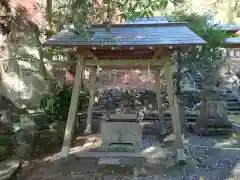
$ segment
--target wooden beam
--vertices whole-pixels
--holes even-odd
[[[69,153],[70,143],[71,145],[72,134],[75,122],[78,104],[80,93],[81,87],[81,83],[83,67],[83,60],[84,62],[83,56],[79,56],[78,63],[77,61],[76,74],[74,80],[74,84],[72,94],[68,117],[66,126],[63,144],[62,149],[60,154],[61,158],[67,158]]]
[[[164,51],[162,50],[164,49],[160,48],[158,49],[157,49],[153,55],[152,59],[158,59],[159,55]]]
[[[224,44],[223,47],[226,48],[240,48],[240,44],[231,44],[227,45],[229,44]]]
[[[88,108],[87,119],[87,123],[86,128],[84,132],[86,134],[91,134],[92,114],[93,107],[95,100],[96,85],[97,71],[97,66],[93,67],[92,68],[91,74],[92,76],[91,82],[92,80],[90,87],[90,95]]]
[[[169,105],[171,113],[172,123],[173,127],[173,131],[176,139],[176,147],[181,150],[184,149],[183,141],[182,139],[180,121],[179,117],[179,113],[178,102],[177,104],[175,93],[173,89],[173,82],[172,71],[172,67],[170,57],[168,62],[164,64],[164,73],[166,80],[167,85],[167,89]]]
[[[96,55],[94,53],[87,49],[82,48],[78,48],[78,53],[79,53],[85,57],[90,58],[94,59],[92,60],[97,60],[98,59]]]
[[[162,48],[158,48],[154,53],[152,57],[153,60],[160,59],[165,60],[167,56],[168,58],[172,53],[170,49],[168,48],[170,47],[160,47]]]
[[[158,66],[162,67],[165,62],[164,58],[163,60],[143,59],[145,60],[133,59],[114,59],[112,60],[95,60],[97,61],[91,60],[86,60],[85,62],[85,66],[88,67],[93,67],[97,65],[101,67],[101,68],[108,67],[116,67],[117,70],[119,66],[120,67],[124,67],[124,66],[128,68],[131,67],[131,68],[138,67],[146,67],[146,69],[148,65],[153,66]]]
[[[132,54],[135,54],[133,55],[138,54],[147,54],[155,52],[154,51],[150,49],[135,49],[137,50],[132,50]]]

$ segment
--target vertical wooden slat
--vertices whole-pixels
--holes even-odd
[[[73,129],[75,122],[78,104],[80,94],[81,86],[81,81],[83,66],[83,62],[84,60],[82,56],[79,56],[79,59],[77,63],[76,72],[74,80],[74,84],[72,94],[71,100],[68,117],[66,126],[63,144],[61,154],[60,153],[61,158],[67,158],[69,153],[70,144],[71,142]]]

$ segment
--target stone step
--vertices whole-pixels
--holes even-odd
[[[231,105],[233,104],[234,105],[235,102],[231,102],[233,103],[231,104],[230,105],[229,107],[228,105],[228,113],[229,115],[234,114],[240,114],[240,106],[233,106]],[[158,114],[153,112],[154,113],[150,113],[147,115],[145,115],[145,119],[148,120],[148,119],[151,120],[156,120],[158,118]],[[103,115],[103,111],[94,111],[92,117],[92,119],[101,119],[99,118]],[[190,114],[186,114],[186,118],[190,119],[193,118],[195,118],[200,114],[196,113],[188,113]],[[80,114],[80,118],[81,120],[86,119],[87,115],[86,114],[82,114],[81,116]],[[163,115],[167,118],[168,118],[172,115],[168,112],[167,112]]]
[[[111,157],[100,157],[98,163],[98,164],[100,168],[99,170],[101,171],[101,170],[106,173],[106,172],[113,173],[111,172],[124,173],[131,173],[132,169],[136,166],[138,166],[142,165],[145,161],[145,160],[143,157],[141,161],[140,158],[137,162],[135,159],[131,158]]]
[[[240,111],[228,111],[228,115],[240,115]]]
[[[81,158],[94,158],[109,157],[114,158],[112,157],[128,158],[146,158],[146,154],[144,154],[140,152],[92,152],[84,151],[80,151],[75,154],[76,157]]]
[[[151,122],[158,121],[158,117],[157,116],[153,117],[149,116],[145,116],[145,119],[144,117],[143,122]],[[195,117],[191,117],[190,115],[190,117],[186,115],[185,119],[187,120],[185,121],[189,121],[193,122],[196,121],[197,116]],[[100,121],[100,117],[96,118],[92,118],[92,121]],[[171,120],[171,119],[170,115],[169,117],[165,117],[164,120],[167,121]],[[88,119],[84,118],[79,119],[83,122],[84,122]]]
[[[100,152],[135,152],[135,150],[133,146],[132,145],[118,144],[114,144],[116,145],[111,145],[104,147],[98,147],[98,148],[93,150],[94,153],[94,151],[97,152],[95,151]]]
[[[102,116],[104,112],[102,111],[93,111],[92,114],[93,117],[98,117]],[[158,113],[152,112],[147,115],[146,116],[146,117],[150,116],[148,117],[158,117]],[[187,116],[192,117],[196,117],[199,115],[195,113],[193,113],[189,114],[191,113],[187,114]],[[167,112],[165,113],[164,114],[165,117],[170,117],[171,115],[171,113],[169,112]],[[86,113],[82,113],[84,114],[80,115],[80,118],[86,117]],[[114,111],[113,113],[115,113]],[[137,114],[137,111],[136,112]]]
[[[227,102],[227,106],[230,107],[240,107],[240,102]]]
[[[238,100],[237,99],[233,97],[230,97],[225,100],[228,102],[238,102]]]
[[[232,107],[228,107],[228,111],[240,111],[240,107],[238,106],[239,107],[235,106],[230,106]]]
[[[199,115],[196,113],[191,113],[190,115],[190,113],[185,116],[190,117],[196,117]],[[158,114],[153,112],[154,113],[149,113],[149,116],[156,117],[158,117]],[[164,114],[165,117],[170,117],[171,115],[171,113],[169,112],[167,112],[165,113]]]

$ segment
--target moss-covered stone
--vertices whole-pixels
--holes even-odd
[[[4,160],[12,156],[13,154],[13,138],[12,134],[0,134],[0,161]]]
[[[35,133],[34,134],[32,138],[31,151],[33,152],[30,154],[34,155],[38,155],[42,153],[46,153],[51,151],[55,148],[58,143],[58,137],[57,132],[56,130],[48,129],[47,130],[39,131]]]

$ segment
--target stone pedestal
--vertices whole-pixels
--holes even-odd
[[[142,130],[141,125],[137,122],[129,121],[129,122],[125,119],[120,120],[122,119],[116,120],[118,115],[115,115],[114,120],[116,121],[111,121],[111,117],[110,116],[110,121],[102,121],[101,124],[101,129],[102,145],[104,146],[108,146],[113,144],[124,145],[132,145],[135,150],[136,151],[140,151],[142,138]],[[119,115],[120,118],[124,115]]]
[[[220,95],[219,91],[215,91],[205,91],[201,92],[201,98],[200,115],[197,119],[196,128],[198,132],[202,131],[205,128],[218,128],[231,127],[231,123],[228,120],[228,113],[227,104],[223,97]]]

